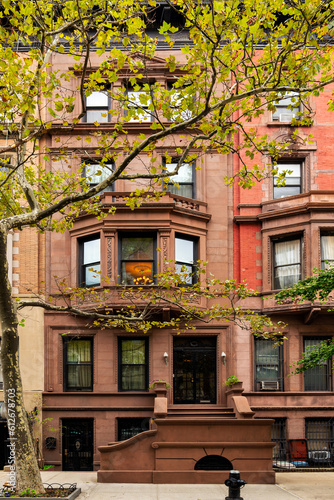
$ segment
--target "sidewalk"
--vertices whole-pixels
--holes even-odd
[[[228,493],[228,489],[223,485],[185,485],[125,484],[105,484],[97,483],[95,472],[60,472],[44,471],[42,475],[43,481],[49,483],[75,483],[81,488],[82,492],[78,499],[101,500],[224,500]],[[300,472],[292,473],[276,473],[277,485],[247,485],[241,490],[242,498],[246,500],[334,500],[334,472],[319,472],[314,473]],[[0,484],[6,481],[9,473],[0,472]]]

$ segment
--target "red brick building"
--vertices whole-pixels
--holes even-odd
[[[278,159],[279,170],[289,169],[285,186],[278,187],[275,178],[265,180],[250,191],[234,188],[234,272],[237,280],[246,280],[249,286],[261,292],[259,298],[251,300],[251,307],[287,323],[286,334],[287,339],[280,348],[268,349],[269,341],[255,340],[245,332],[235,331],[234,342],[237,374],[244,382],[247,397],[258,416],[275,418],[273,436],[279,444],[275,449],[275,459],[279,462],[291,460],[287,439],[307,439],[307,451],[303,451],[301,460],[311,466],[329,466],[333,460],[333,426],[334,408],[332,366],[331,359],[302,375],[288,376],[293,370],[290,365],[300,358],[305,349],[333,337],[333,313],[328,311],[329,304],[289,303],[278,305],[275,301],[274,292],[312,274],[313,268],[324,268],[334,255],[334,240],[333,195],[334,181],[332,165],[333,153],[330,146],[333,134],[333,118],[326,108],[332,89],[327,88],[319,97],[310,99],[310,106],[314,114],[313,127],[300,127],[296,138],[291,136],[295,129],[289,124],[294,110],[279,109],[275,115],[266,112],[257,125],[260,132],[266,131],[270,138],[290,143],[287,152]],[[261,161],[264,165],[271,160],[264,157]],[[312,142],[306,139],[312,133]]]

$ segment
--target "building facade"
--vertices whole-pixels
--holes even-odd
[[[70,232],[45,234],[46,293],[57,298],[57,277],[66,280],[71,287],[83,286],[111,292],[105,305],[106,311],[117,311],[128,304],[118,291],[117,284],[136,285],[138,277],[152,283],[157,272],[166,270],[170,260],[191,269],[196,260],[208,261],[207,271],[218,278],[242,280],[259,292],[259,297],[248,300],[247,306],[287,323],[286,340],[282,346],[274,347],[271,341],[256,339],[231,323],[196,324],[196,331],[178,335],[171,329],[151,329],[148,334],[129,334],[119,328],[103,330],[68,314],[45,312],[45,377],[43,399],[43,416],[49,422],[44,425],[43,452],[46,464],[65,470],[95,470],[110,466],[112,460],[101,461],[104,446],[156,430],[156,393],[150,389],[150,382],[159,379],[168,381],[166,420],[177,429],[181,420],[236,418],[237,410],[224,383],[227,377],[235,375],[242,381],[251,410],[245,409],[242,418],[269,419],[274,419],[273,433],[275,466],[291,465],[297,458],[308,465],[332,465],[334,403],[331,360],[303,376],[288,377],[291,363],[300,358],[305,349],[332,337],[331,317],[327,305],[291,304],[278,305],[273,297],[276,291],[311,274],[313,269],[334,258],[334,222],[332,213],[333,185],[330,142],[333,131],[331,114],[325,110],[331,91],[326,91],[310,103],[314,116],[314,126],[300,129],[295,137],[291,120],[296,111],[289,109],[290,99],[284,99],[278,104],[276,113],[265,112],[255,124],[259,132],[289,145],[278,161],[278,171],[289,170],[285,186],[280,186],[272,174],[249,191],[225,186],[224,179],[239,170],[238,157],[207,150],[200,163],[183,165],[177,178],[178,186],[170,185],[160,200],[150,200],[131,210],[126,200],[134,187],[130,181],[118,181],[101,195],[101,210],[117,209],[102,219],[86,214],[77,217]],[[112,163],[99,173],[95,122],[100,121],[99,130],[107,134],[115,126],[108,114],[111,104],[105,92],[95,91],[87,99],[87,114],[69,139],[68,130],[51,132],[44,140],[51,157],[59,152],[59,135],[73,153],[73,169],[84,165],[83,174],[92,184],[113,168]],[[161,46],[154,59],[147,61],[147,80],[161,82],[169,89],[172,80],[165,63],[166,53],[180,55],[178,50]],[[143,112],[125,125],[130,140],[150,130],[150,117]],[[175,144],[166,140],[154,149],[159,165],[167,152],[174,156]],[[294,455],[289,448],[290,439],[309,443],[305,453]],[[67,70],[68,60],[54,53],[51,64]],[[133,165],[134,172],[142,172],[147,158],[142,154]],[[126,86],[130,73],[121,73],[117,87]],[[136,102],[140,92],[128,86],[129,98]],[[98,55],[91,53],[92,72],[99,65]],[[74,73],[72,91],[78,87],[82,75]],[[86,299],[79,305],[88,311],[93,307]],[[269,158],[264,155],[258,161],[270,168]],[[173,157],[166,167],[170,171],[178,158]],[[184,138],[181,133],[172,139],[183,144]],[[196,306],[206,307],[211,304],[201,299]],[[149,461],[149,455],[141,451],[140,459]],[[223,454],[220,444],[212,455]],[[169,318],[170,310],[166,308],[161,314]],[[307,138],[311,131],[314,137],[311,143]],[[128,472],[136,466],[124,465]],[[197,463],[203,456],[190,458]],[[130,441],[135,447],[140,441]]]
[[[309,103],[313,113],[313,126],[298,128],[296,137],[292,135],[295,130],[290,121],[298,109],[288,110],[282,105],[275,114],[265,113],[257,125],[261,131],[266,130],[269,137],[289,144],[285,154],[278,158],[278,172],[285,170],[289,172],[284,186],[278,185],[277,176],[270,177],[248,192],[235,187],[234,210],[234,235],[235,277],[239,280],[245,279],[249,285],[260,292],[259,298],[251,300],[251,307],[287,324],[285,331],[287,339],[282,346],[272,349],[273,342],[251,338],[244,332],[236,330],[234,339],[236,349],[238,377],[245,381],[245,387],[251,406],[259,416],[274,418],[273,438],[277,444],[274,451],[274,461],[280,467],[294,467],[293,462],[300,460],[306,467],[329,466],[333,463],[333,423],[334,411],[332,364],[330,359],[301,375],[290,375],[293,371],[293,364],[309,349],[323,341],[332,341],[332,322],[331,301],[325,304],[286,302],[279,305],[275,300],[275,292],[311,275],[314,268],[323,269],[330,264],[333,258],[334,241],[332,203],[334,180],[331,166],[332,151],[329,146],[333,132],[333,118],[326,108],[332,89],[328,88],[318,97],[312,97]],[[271,162],[264,156],[262,160],[263,165]],[[309,133],[313,135],[312,141],[308,140]],[[294,446],[300,446],[297,453]]]

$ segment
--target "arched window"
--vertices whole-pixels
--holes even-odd
[[[233,466],[231,462],[226,458],[218,455],[207,455],[209,456],[202,457],[195,465],[194,469],[197,470],[233,470]]]

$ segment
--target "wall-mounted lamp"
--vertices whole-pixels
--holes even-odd
[[[168,354],[166,351],[163,356],[166,366],[168,363]]]
[[[222,360],[223,364],[224,366],[226,362],[226,353],[223,351],[221,355]]]

